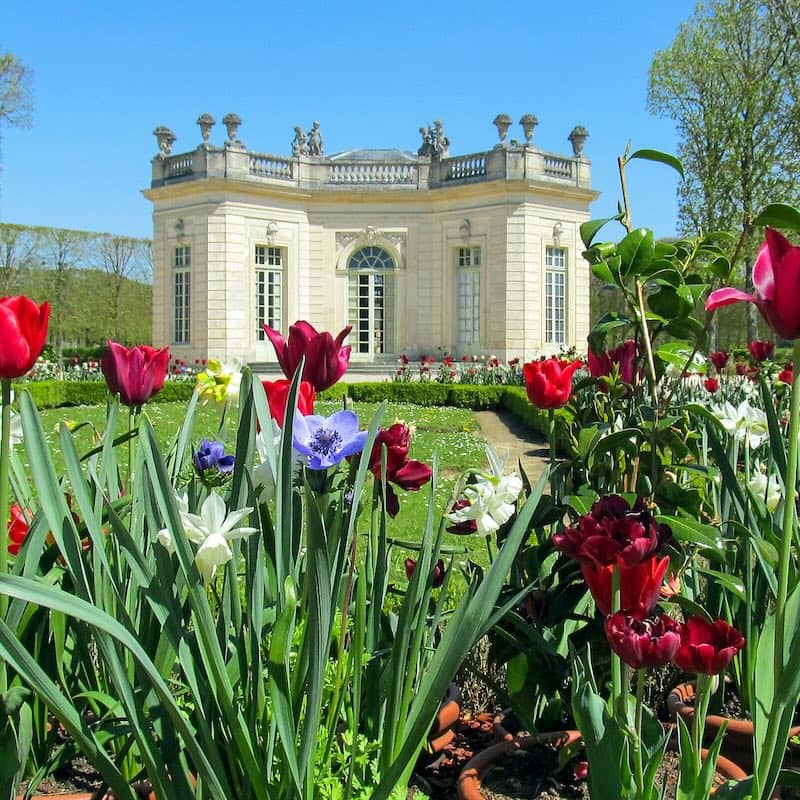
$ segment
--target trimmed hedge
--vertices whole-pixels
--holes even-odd
[[[52,380],[17,384],[13,387],[16,394],[23,390],[28,391],[39,409],[85,405],[104,405],[108,398],[108,392],[104,381],[62,381]],[[157,403],[168,402],[189,402],[195,385],[189,382],[168,381],[152,401]]]

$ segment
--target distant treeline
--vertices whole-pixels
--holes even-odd
[[[48,341],[59,356],[64,347],[90,347],[102,344],[108,337],[127,344],[147,343],[151,341],[152,271],[151,241],[145,239],[66,229],[0,223],[0,296],[24,294],[39,302],[48,301],[52,307]]]

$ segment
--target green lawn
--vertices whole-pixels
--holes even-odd
[[[474,414],[467,409],[437,408],[390,403],[383,420],[384,427],[399,419],[417,428],[412,440],[411,457],[431,464],[435,451],[439,456],[439,477],[435,492],[436,520],[445,511],[455,479],[465,470],[473,467],[486,468],[484,441],[479,434],[479,426]],[[42,424],[53,453],[56,469],[62,471],[63,462],[58,446],[58,428],[61,422],[91,423],[75,433],[79,452],[86,452],[93,446],[105,423],[105,407],[84,406],[41,411]],[[401,510],[397,517],[388,521],[390,537],[402,541],[419,542],[425,522],[431,486],[425,486],[418,492],[397,491]],[[183,420],[185,405],[180,402],[147,405],[146,412],[161,442],[165,444],[173,438]],[[193,439],[197,443],[202,437],[218,438],[219,411],[212,405],[198,409]],[[474,558],[483,563],[487,562],[484,542],[470,538],[446,534],[445,544],[459,548],[469,547]],[[398,581],[402,575],[405,558],[415,554],[404,548],[397,548],[393,554],[393,578]],[[354,403],[352,407],[365,428],[379,404]],[[328,401],[316,403],[315,413],[327,415],[340,408],[340,404]],[[118,433],[123,433],[128,427],[127,411],[123,409],[118,422]],[[233,433],[228,425],[226,438],[232,446]],[[456,560],[466,558],[466,554],[456,556]]]

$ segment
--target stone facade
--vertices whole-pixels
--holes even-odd
[[[154,204],[154,274],[153,337],[155,346],[170,345],[174,357],[190,361],[212,357],[257,362],[274,361],[272,348],[259,329],[265,321],[286,333],[291,322],[304,318],[322,330],[338,331],[347,324],[355,326],[347,342],[353,346],[352,361],[393,362],[401,355],[483,354],[528,359],[571,345],[583,350],[589,328],[589,268],[581,256],[579,225],[589,218],[588,204],[598,195],[591,187],[591,164],[581,153],[568,157],[544,153],[530,143],[505,142],[482,153],[447,158],[442,129],[434,130],[432,156],[393,150],[361,150],[332,155],[311,155],[305,143],[294,143],[295,157],[282,157],[248,151],[238,138],[239,117],[227,115],[228,138],[223,148],[208,144],[209,115],[201,116],[203,141],[196,150],[173,155],[171,130],[158,127],[159,153],[152,161],[152,186],[144,193]],[[431,129],[421,131],[431,153]]]

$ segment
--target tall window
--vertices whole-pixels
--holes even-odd
[[[352,344],[354,352],[373,356],[394,352],[394,271],[396,267],[391,254],[380,246],[366,246],[353,253],[348,262],[348,323],[353,326],[353,332],[347,341]]]
[[[191,246],[179,246],[174,249],[173,274],[174,302],[174,333],[173,340],[175,344],[189,344],[190,338],[191,277],[190,273],[191,261]]]
[[[456,293],[457,315],[457,343],[460,348],[479,346],[480,342],[480,281],[481,247],[462,247],[457,249],[457,289]]]
[[[545,257],[545,343],[550,344],[566,344],[566,269],[567,257],[565,248],[547,246]]]
[[[285,261],[285,252],[283,248],[256,244],[254,251],[255,273],[255,316],[257,341],[266,341],[266,335],[263,328],[265,324],[277,330],[282,330],[283,310],[283,277]]]

